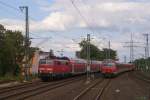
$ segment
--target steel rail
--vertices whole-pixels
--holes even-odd
[[[18,93],[10,94],[11,95],[1,96],[0,99],[4,100],[3,99],[15,98],[13,97],[17,98],[17,96],[24,95],[22,97],[17,100],[19,100],[28,98],[32,96],[34,96],[41,93],[54,89],[60,87],[64,86],[70,83],[72,83],[78,80],[80,80],[84,77],[78,79],[74,78],[70,80],[65,80],[61,82],[59,81],[60,82],[50,83],[40,86],[35,87],[37,88],[31,88],[27,90],[22,91]]]
[[[96,100],[100,100],[100,99],[106,88],[107,88],[111,81],[111,79],[107,80],[109,81],[103,86],[105,87],[102,87],[102,88],[99,92],[96,98],[94,99]]]
[[[105,80],[103,79],[101,80],[100,80],[95,83],[91,85],[85,89],[78,95],[72,100],[78,100],[84,95],[92,88],[99,84],[100,83],[101,83]]]

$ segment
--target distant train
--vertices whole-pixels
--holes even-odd
[[[41,59],[40,62],[38,71],[39,77],[43,80],[47,80],[51,79],[58,78],[66,77],[74,75],[85,74],[87,71],[87,64],[86,60],[80,59]],[[91,61],[90,68],[90,72],[99,72],[102,65],[102,62],[100,61]]]
[[[131,71],[135,69],[135,66],[132,64],[124,64],[112,62],[107,62],[106,64],[105,62],[101,68],[101,73],[102,73],[104,77],[112,77],[124,72],[129,71]]]

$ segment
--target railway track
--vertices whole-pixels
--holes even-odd
[[[139,73],[133,72],[133,75],[132,76],[140,80],[150,83],[150,79],[144,76],[143,74]]]
[[[5,81],[0,81],[0,84],[3,84],[11,82],[15,82],[15,80],[7,80]]]
[[[13,91],[14,90],[18,90],[22,88],[26,88],[27,87],[41,84],[43,82],[38,81],[37,82],[33,82],[25,83],[13,86],[8,87],[0,88],[0,94],[6,92]]]
[[[61,87],[74,82],[81,80],[84,76],[80,77],[78,77],[77,79],[77,77],[69,79],[59,81],[50,83],[47,82],[47,83],[42,82],[44,83],[39,83],[31,85],[25,86],[25,87],[23,86],[16,89],[11,89],[6,91],[5,89],[5,92],[0,94],[0,100],[21,100],[26,99],[33,96],[49,91],[54,89],[57,88]]]
[[[104,92],[104,91],[107,87],[109,84],[111,80],[112,79],[101,79],[103,80],[99,80],[95,82],[91,85],[85,89],[81,92],[80,93],[80,94],[76,96],[73,100],[99,100]]]

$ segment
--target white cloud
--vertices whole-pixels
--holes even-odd
[[[3,18],[5,19],[0,19],[0,24],[4,25],[6,29],[15,30],[19,30],[23,32],[24,30],[24,25],[23,21],[15,19],[11,19]]]
[[[88,23],[88,25],[84,21],[72,5],[70,1],[68,0],[56,0],[51,3],[49,3],[45,0],[38,0],[37,2],[40,6],[40,7],[45,13],[49,13],[48,16],[39,21],[31,21],[30,24],[30,28],[31,32],[36,32],[40,33],[51,30],[54,31],[59,31],[63,34],[69,30],[82,29],[87,29],[88,31],[88,26],[89,24],[97,33],[101,32],[101,33],[105,32],[112,35],[117,33],[122,35],[118,35],[117,38],[119,41],[123,41],[123,42],[129,39],[129,38],[130,37],[125,34],[131,32],[136,33],[140,33],[140,34],[135,34],[139,37],[141,37],[141,32],[142,33],[145,33],[150,32],[150,17],[149,19],[150,13],[150,2],[146,1],[146,0],[142,2],[137,1],[121,0],[73,0],[75,4],[79,9],[81,13],[84,17],[85,19]],[[24,30],[24,21],[17,20],[11,19],[2,19],[1,18],[0,23],[4,24],[7,28],[11,29]],[[67,45],[67,50],[74,51],[80,48],[77,47],[70,43],[65,43],[63,39],[62,45],[54,46],[56,45],[50,45],[56,49],[59,48],[63,48],[63,44]],[[112,42],[112,48],[119,50],[120,51],[124,51],[121,47],[120,43]],[[106,47],[106,44],[102,43],[99,47]],[[94,42],[94,44],[99,45],[99,42]],[[109,39],[115,40],[117,39],[113,37]],[[95,39],[98,40],[100,39]]]

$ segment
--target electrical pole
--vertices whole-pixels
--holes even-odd
[[[145,67],[147,71],[149,69],[148,64],[149,51],[149,34],[144,34],[145,38],[146,36],[146,40],[145,53]]]
[[[129,47],[130,49],[130,62],[132,63],[134,60],[134,47],[138,47],[140,46],[135,46],[134,43],[138,43],[139,42],[134,42],[133,39],[133,34],[131,32],[131,38],[130,42],[126,42],[124,43],[129,43],[129,45],[127,46],[123,46],[125,47]]]
[[[23,10],[25,10],[25,80],[28,81],[29,79],[29,69],[30,71],[29,66],[29,21],[28,10],[28,6],[21,6],[20,8],[23,13]]]
[[[144,34],[145,38],[146,36],[146,40],[145,53],[145,58],[148,58],[149,56],[149,34]]]
[[[126,59],[127,59],[125,55],[124,57],[124,62],[126,65],[127,61]]]
[[[90,34],[87,34],[87,83],[91,82],[90,81],[90,63],[91,65],[90,56]]]
[[[108,59],[112,58],[111,57],[110,50],[110,40],[108,43],[109,48],[108,51]]]
[[[134,54],[133,41],[133,36],[131,32],[131,36],[130,47],[130,58],[131,64],[133,62],[134,58]]]

